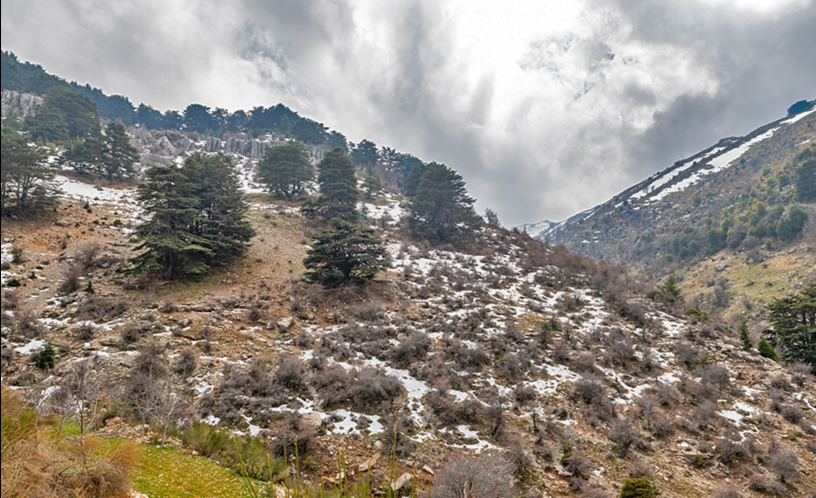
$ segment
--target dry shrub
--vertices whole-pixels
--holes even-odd
[[[780,482],[774,480],[762,474],[754,474],[749,481],[749,488],[760,493],[781,496],[785,496],[788,492],[786,486]]]
[[[86,268],[82,265],[77,263],[71,265],[64,271],[62,280],[58,288],[58,292],[62,294],[69,294],[77,291],[81,287],[80,280]]]
[[[38,337],[41,332],[41,327],[36,313],[30,309],[26,309],[18,312],[15,317],[17,333],[28,339]]]
[[[459,456],[452,462],[440,470],[435,480],[431,493],[432,498],[461,498],[465,496],[477,496],[481,498],[502,498],[514,496],[514,488],[515,480],[513,476],[515,471],[513,464],[498,456],[483,454],[478,456]]]
[[[123,297],[115,299],[93,295],[89,295],[82,302],[77,312],[78,317],[87,319],[91,319],[97,322],[107,322],[119,316],[129,309],[131,304],[129,300]]]
[[[3,496],[33,496],[47,498],[69,496],[87,496],[106,497],[125,496],[131,488],[130,479],[137,466],[137,444],[133,441],[123,441],[107,447],[96,437],[86,435],[81,438],[63,441],[57,439],[59,433],[51,430],[55,419],[39,417],[33,409],[22,405],[18,394],[4,387],[2,391],[2,453],[3,457],[1,487]]]

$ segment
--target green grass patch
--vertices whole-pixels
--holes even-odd
[[[186,498],[211,497],[216,498],[253,497],[249,483],[237,473],[222,467],[206,458],[181,454],[177,449],[170,447],[161,448],[148,445],[140,445],[140,467],[134,481],[134,489],[152,497]]]

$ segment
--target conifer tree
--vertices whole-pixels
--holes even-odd
[[[55,171],[48,163],[45,149],[29,142],[27,138],[15,131],[2,128],[2,154],[0,173],[0,201],[3,216],[26,216],[36,214],[55,206],[60,190],[54,181]]]
[[[354,223],[360,217],[355,205],[360,199],[360,192],[357,186],[357,181],[353,163],[341,148],[336,148],[326,154],[318,166],[319,171],[318,180],[320,191],[320,197],[315,201],[311,201],[304,204],[303,211],[307,216],[312,218],[319,216],[327,220],[337,218]]]
[[[265,183],[271,194],[290,198],[304,191],[306,183],[311,181],[314,177],[314,170],[305,147],[301,142],[291,141],[285,144],[268,149],[258,165],[258,177],[261,182]]]
[[[414,234],[431,241],[442,243],[460,241],[471,237],[481,225],[481,219],[475,212],[473,208],[474,199],[468,195],[463,177],[443,164],[431,163],[422,176],[410,206],[411,213],[409,224]]]
[[[373,230],[360,227],[335,217],[331,222],[331,230],[323,232],[314,236],[312,246],[304,260],[304,265],[309,271],[304,275],[307,280],[320,283],[328,287],[334,287],[347,283],[361,284],[374,278],[377,273],[388,266],[387,253],[380,238],[376,237]]]
[[[799,361],[810,364],[812,368],[816,373],[816,283],[811,283],[797,294],[774,300],[768,307],[770,321],[773,325],[773,330],[766,333],[774,344],[779,347],[783,358],[787,361]]]
[[[254,231],[244,217],[248,207],[240,190],[240,183],[231,161],[223,155],[209,156],[194,153],[180,169],[173,165],[151,167],[146,173],[147,181],[138,187],[138,198],[151,218],[135,230],[140,243],[135,250],[144,252],[132,259],[137,271],[158,274],[163,280],[196,277],[205,273],[213,266],[225,265],[244,255]]]
[[[659,287],[660,294],[668,303],[675,303],[680,299],[682,295],[677,279],[674,273],[671,273]]]
[[[131,178],[135,175],[134,164],[139,161],[139,154],[135,147],[133,147],[127,134],[125,127],[121,123],[111,122],[105,128],[105,133],[104,148],[101,173],[109,180]]]
[[[367,175],[362,185],[362,189],[365,194],[365,198],[369,200],[379,195],[383,188],[379,175]]]

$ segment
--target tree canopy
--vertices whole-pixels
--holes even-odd
[[[60,86],[54,86],[47,91],[44,101],[38,113],[27,120],[32,137],[36,139],[53,140],[60,140],[82,138],[86,136],[95,128],[99,127],[99,116],[96,104],[91,99],[84,95],[75,93],[66,87]]]
[[[143,251],[132,260],[137,271],[157,274],[164,279],[181,279],[201,276],[212,267],[226,265],[245,254],[248,248],[248,243],[255,233],[245,216],[248,206],[240,189],[240,182],[231,160],[224,155],[208,156],[193,154],[180,169],[174,165],[153,166],[146,173],[147,179],[138,189],[138,198],[151,218],[135,230],[139,243],[135,251]]]
[[[30,142],[27,137],[3,126],[2,131],[2,149],[0,163],[0,196],[3,216],[26,216],[39,213],[56,205],[56,198],[60,191],[54,181],[55,175],[54,169],[47,161],[47,153],[45,149]]]
[[[460,241],[471,237],[481,225],[481,219],[475,212],[473,206],[475,200],[467,194],[465,183],[461,175],[443,164],[431,163],[423,174],[417,187],[416,195],[411,199],[409,225],[415,235],[436,242],[444,243]]]
[[[133,165],[139,161],[138,151],[131,144],[125,128],[121,123],[111,122],[105,128],[104,135],[98,126],[92,129],[84,140],[76,141],[68,147],[61,157],[62,164],[68,165],[79,173],[94,174],[105,177],[109,180],[133,178],[136,173]]]
[[[308,270],[304,275],[307,280],[320,283],[328,287],[333,287],[348,283],[362,284],[374,278],[378,272],[388,267],[388,258],[382,240],[374,235],[374,230],[363,228],[335,217],[331,222],[331,230],[325,231],[314,236],[312,246],[304,260],[304,265]]]
[[[361,196],[358,187],[353,163],[342,149],[337,148],[327,153],[318,165],[319,172],[318,177],[320,196],[316,201],[311,201],[304,204],[304,213],[309,217],[313,218],[319,216],[327,220],[338,218],[351,222],[355,222],[359,215],[355,207]]]
[[[304,191],[305,185],[314,178],[314,170],[307,151],[302,143],[295,141],[291,141],[281,145],[268,149],[263,158],[258,164],[258,176],[261,181],[266,184],[271,194],[284,196],[290,198]]]
[[[777,346],[783,358],[787,361],[799,361],[809,364],[816,374],[816,283],[811,283],[797,294],[774,300],[768,307],[770,314],[769,318],[773,326],[772,330],[766,333],[773,344]]]

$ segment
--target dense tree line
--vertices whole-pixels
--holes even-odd
[[[60,162],[71,167],[79,173],[94,174],[105,177],[109,180],[117,179],[119,180],[132,178],[137,174],[133,165],[139,161],[139,153],[131,144],[125,128],[121,123],[111,122],[104,128],[104,134],[98,125],[92,128],[85,139],[71,143],[61,157]]]

